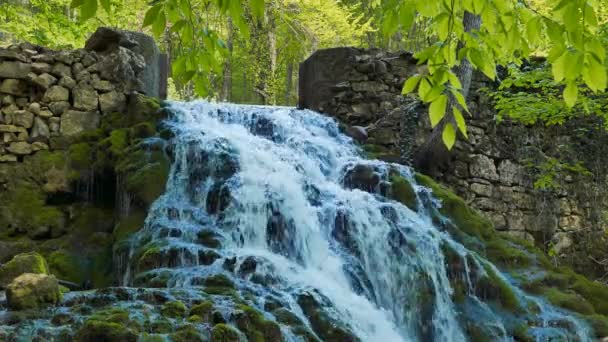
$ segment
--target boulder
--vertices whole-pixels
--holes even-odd
[[[28,89],[27,84],[25,81],[14,79],[4,79],[0,85],[0,92],[3,93],[20,96],[27,94]]]
[[[112,91],[107,93],[101,94],[99,97],[99,103],[102,113],[107,114],[113,112],[118,112],[123,110],[126,104],[126,99],[125,95],[117,91]]]
[[[35,77],[32,81],[33,83],[39,86],[44,89],[48,89],[50,86],[54,85],[57,81],[57,79],[53,76],[47,73],[45,73]]]
[[[0,266],[0,288],[4,288],[16,278],[20,275],[24,273],[47,274],[49,273],[47,262],[40,254],[33,252],[29,253],[25,253],[14,256],[10,261],[5,264]]]
[[[368,139],[368,135],[366,130],[364,127],[358,126],[350,126],[345,129],[345,134],[352,138],[359,143],[363,143]]]
[[[45,73],[50,73],[52,69],[51,65],[47,63],[35,62],[33,63],[32,64],[32,70],[36,73],[40,74]]]
[[[61,116],[61,124],[60,131],[62,135],[66,135],[68,136],[77,134],[82,132],[86,130],[95,129],[99,127],[100,121],[100,115],[96,112],[86,112],[73,110],[69,110]]]
[[[48,102],[53,102],[68,101],[69,99],[69,90],[60,86],[55,85],[57,86],[53,86],[46,91],[43,98],[43,101]]]
[[[62,77],[72,77],[72,71],[70,67],[66,65],[61,63],[58,63],[53,66],[52,73],[54,75],[61,78]]]
[[[19,79],[27,79],[29,74],[32,70],[31,64],[24,63],[17,61],[5,61],[0,63],[0,78]]]
[[[6,291],[7,302],[10,309],[15,310],[38,309],[50,305],[54,305],[60,302],[62,298],[62,293],[60,289],[58,280],[54,276],[43,274],[25,273],[16,278],[7,286]]]
[[[75,109],[87,111],[93,111],[97,110],[98,104],[98,98],[97,93],[94,89],[90,88],[80,88],[80,87],[73,90],[74,105]]]
[[[27,62],[27,58],[24,54],[19,52],[19,51],[1,48],[0,49],[0,60],[15,60],[23,62]]]
[[[39,117],[35,117],[31,133],[31,137],[36,140],[40,139],[41,138],[45,140],[49,138],[50,136],[50,130],[47,124]]]
[[[12,115],[12,121],[13,125],[14,125],[26,128],[31,128],[33,124],[34,116],[34,114],[26,110],[17,110],[19,111],[15,111]]]
[[[8,146],[7,151],[8,151],[13,154],[18,155],[28,155],[32,153],[33,152],[32,147],[30,144],[24,141],[20,141],[18,142],[13,142]]]
[[[54,115],[58,116],[62,114],[68,109],[70,108],[70,106],[69,102],[65,101],[60,101],[58,102],[53,102],[48,105],[48,106],[50,110]]]
[[[60,80],[59,85],[66,88],[71,89],[73,89],[76,85],[76,81],[72,78],[68,76],[65,76]]]

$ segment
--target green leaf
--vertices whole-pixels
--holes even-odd
[[[106,13],[111,14],[111,0],[99,0],[100,3],[102,7],[105,11]]]
[[[573,81],[569,82],[564,90],[563,94],[566,105],[570,108],[574,107],[576,103],[578,96],[578,88],[577,84]]]
[[[467,112],[469,112],[468,106],[464,97],[464,96],[461,91],[454,89],[450,89],[451,92],[459,105]]]
[[[405,30],[409,30],[411,27],[414,21],[416,14],[416,12],[415,7],[410,4],[403,2],[400,8],[399,14],[399,18],[401,27]]]
[[[442,137],[442,139],[444,143],[448,150],[452,149],[455,143],[456,137],[456,133],[454,128],[452,124],[448,123],[449,124],[446,124],[443,130]]]
[[[416,75],[411,77],[406,81],[402,90],[402,95],[406,95],[412,92],[416,88],[420,81],[422,77],[420,75]]]
[[[457,126],[464,137],[468,139],[467,128],[465,120],[462,113],[459,109],[454,106],[453,107],[453,113]]]
[[[71,8],[76,8],[80,6],[84,3],[84,0],[72,0],[71,4],[70,5]]]
[[[444,118],[446,111],[448,97],[444,95],[440,95],[436,100],[432,102],[429,108],[429,113],[431,124],[433,128]]]
[[[148,9],[145,14],[143,23],[143,27],[146,27],[153,24],[157,19],[161,9],[162,9],[162,4],[158,4]]]
[[[399,26],[398,18],[396,13],[394,11],[390,11],[384,15],[384,18],[382,22],[382,32],[385,36],[389,37],[393,35],[397,30]]]
[[[250,1],[252,12],[257,18],[262,18],[264,17],[264,13],[265,1],[263,0],[252,0]]]
[[[452,73],[454,72],[449,71],[448,74],[449,79],[451,86],[458,90],[462,89],[462,85],[456,74]]]
[[[423,78],[420,82],[420,84],[418,88],[418,94],[421,100],[425,101],[424,100],[429,92],[431,91],[432,87],[428,80],[425,78]]]
[[[604,65],[599,63],[594,57],[588,58],[588,62],[583,70],[583,79],[588,86],[594,91],[602,91],[606,89],[608,80],[607,71]]]
[[[172,25],[170,32],[174,33],[177,32],[178,32],[188,23],[184,20],[180,20],[176,22]]]
[[[81,21],[85,21],[95,16],[95,15],[97,11],[97,0],[84,0],[81,6],[79,6],[80,12],[80,19]]]
[[[566,51],[563,55],[556,59],[552,64],[552,71],[555,81],[560,82],[564,79],[566,72],[566,65],[567,55],[570,53]]]
[[[159,37],[163,34],[166,27],[166,17],[164,11],[161,11],[156,19],[152,25],[152,31],[155,37]]]

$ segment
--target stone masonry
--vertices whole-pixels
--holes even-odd
[[[153,40],[143,34],[100,28],[89,40],[85,49],[70,51],[55,51],[25,43],[0,49],[0,163],[18,162],[25,156],[40,150],[52,149],[55,137],[76,135],[86,130],[99,128],[101,116],[120,111],[126,106],[129,93],[138,92],[158,98],[167,91],[161,87],[167,83],[157,79],[150,80],[151,75],[159,75],[158,69],[162,58]]]

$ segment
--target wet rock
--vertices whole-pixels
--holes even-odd
[[[348,169],[344,176],[344,186],[350,189],[357,189],[372,193],[383,193],[383,192],[380,186],[381,182],[381,173],[374,166],[370,165],[359,164]]]
[[[365,128],[360,126],[350,126],[345,129],[345,134],[349,136],[359,143],[366,143],[364,142],[368,139],[368,135],[367,132]]]
[[[323,306],[328,304],[319,300],[311,293],[304,293],[299,295],[297,301],[301,308],[304,314],[308,319],[315,333],[324,341],[339,341],[343,342],[360,341],[353,333],[348,330],[339,322],[337,322],[333,319],[324,311]]]
[[[57,279],[53,276],[43,274],[25,273],[13,280],[6,288],[7,302],[9,307],[14,310],[34,309],[56,304],[61,300],[62,296]]]

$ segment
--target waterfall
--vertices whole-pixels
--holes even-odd
[[[173,116],[165,124],[175,132],[169,148],[173,163],[166,191],[152,206],[143,229],[121,251],[129,258],[120,270],[123,286],[186,288],[199,286],[212,276],[221,274],[231,279],[241,293],[253,293],[260,298],[276,298],[291,311],[314,328],[306,303],[310,300],[323,307],[324,317],[362,341],[466,341],[463,323],[466,319],[483,320],[499,340],[510,340],[505,327],[510,316],[476,296],[476,280],[490,271],[512,287],[520,303],[534,301],[541,322],[537,322],[534,333],[538,340],[590,340],[587,326],[571,315],[519,290],[511,279],[476,253],[467,249],[439,227],[428,210],[442,205],[424,187],[416,185],[412,171],[404,166],[365,159],[351,139],[342,134],[335,120],[313,112],[291,108],[218,104],[198,102],[169,104]],[[460,276],[466,285],[466,295],[471,299],[464,308],[455,303],[445,251],[446,245],[464,261]],[[386,187],[393,173],[415,185],[419,210],[415,211],[389,197]],[[369,184],[356,184],[358,172],[370,171],[375,181]],[[570,329],[556,326],[555,321],[568,322]],[[259,309],[272,320],[272,315],[260,305]],[[284,328],[286,338],[298,341]]]

